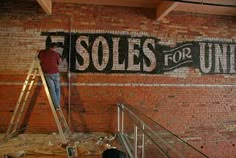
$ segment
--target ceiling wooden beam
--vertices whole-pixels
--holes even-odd
[[[160,21],[172,11],[178,4],[178,2],[164,1],[163,1],[157,6],[156,11],[157,20]]]
[[[52,0],[37,0],[37,1],[42,8],[46,13],[46,14],[50,14],[48,15],[52,14]]]
[[[179,4],[175,9],[176,11],[180,11],[196,13],[205,14],[222,15],[232,16],[236,16],[236,9],[233,7],[229,7],[215,6],[203,5],[193,4],[189,4],[179,3]]]

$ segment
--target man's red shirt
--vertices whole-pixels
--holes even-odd
[[[51,74],[57,73],[59,72],[58,67],[58,66],[60,62],[60,55],[56,52],[51,49],[46,49],[48,50],[42,50],[40,51],[38,56],[40,60],[41,66],[44,73]]]

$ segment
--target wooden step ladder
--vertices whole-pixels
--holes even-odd
[[[22,89],[17,102],[9,125],[5,135],[3,138],[3,141],[6,141],[12,137],[18,134],[18,128],[23,114],[24,114],[27,101],[33,85],[35,81],[37,76],[40,76],[43,85],[48,99],[49,103],[51,109],[57,126],[62,143],[64,144],[68,143],[67,139],[66,137],[71,134],[70,128],[69,127],[66,121],[63,113],[61,109],[60,109],[56,111],[53,104],[45,78],[38,58],[35,58],[35,59],[31,65],[25,81],[24,82]]]

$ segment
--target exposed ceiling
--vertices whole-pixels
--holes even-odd
[[[197,13],[209,14],[218,15],[232,16],[236,16],[236,0],[37,0],[37,1],[47,14],[53,14],[52,9],[53,2],[54,3],[74,3],[92,5],[104,5],[113,6],[130,7],[151,8],[156,8],[156,14],[157,20],[161,20],[172,11],[181,11]]]

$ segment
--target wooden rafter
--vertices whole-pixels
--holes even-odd
[[[164,1],[163,1],[157,6],[156,11],[157,20],[160,21],[174,9],[178,4],[178,2]]]
[[[191,12],[195,13],[206,14],[221,15],[236,16],[236,8],[232,7],[226,7],[228,8],[221,6],[216,6],[206,5],[190,4],[179,3],[179,5],[174,9],[177,11]]]
[[[236,0],[181,0],[169,0],[48,0],[54,3],[73,3],[89,5],[98,5],[113,6],[128,7],[149,8],[155,8],[156,10],[156,15],[158,20],[161,20],[173,10],[176,11],[193,12],[200,13],[217,15],[236,16],[235,10]],[[219,6],[220,4],[226,6]],[[207,4],[212,4],[210,5],[205,5]]]
[[[37,1],[42,8],[46,13],[46,14],[50,14],[48,15],[52,14],[52,0],[37,0]]]

